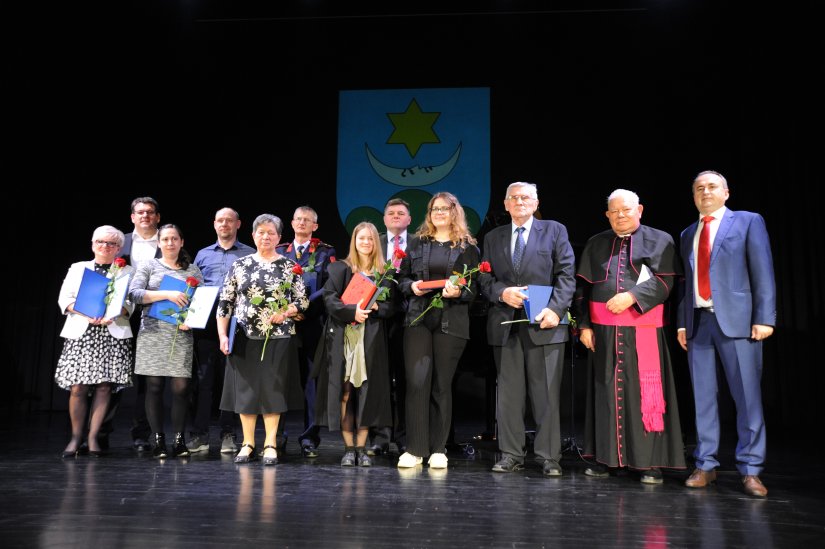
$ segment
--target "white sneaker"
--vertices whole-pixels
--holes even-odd
[[[407,452],[406,452],[399,457],[397,468],[411,468],[422,464],[424,458],[415,456]]]
[[[447,468],[448,464],[448,459],[446,455],[442,453],[433,453],[429,458],[428,463],[429,467],[433,469],[443,469]]]

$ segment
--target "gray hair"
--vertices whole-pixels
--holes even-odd
[[[300,212],[305,212],[310,215],[314,218],[314,222],[317,223],[318,215],[316,211],[311,207],[307,205],[303,205],[296,208],[295,213],[294,211],[293,218]]]
[[[705,175],[716,175],[721,179],[723,188],[728,189],[728,184],[726,178],[720,173],[716,171],[712,170],[705,170],[696,175],[693,181],[691,187],[701,177]]]
[[[618,198],[624,198],[626,203],[630,205],[637,206],[641,203],[638,195],[634,192],[629,190],[623,189],[616,189],[608,196],[607,201],[608,207],[611,200]]]
[[[261,214],[255,218],[252,228],[252,232],[255,233],[260,225],[265,224],[271,224],[275,225],[276,230],[279,236],[283,234],[283,223],[280,218],[272,214]]]
[[[528,189],[527,194],[531,195],[533,198],[537,198],[537,187],[535,184],[526,182],[515,182],[508,185],[506,192],[505,197],[510,196],[511,192],[514,187],[525,187]]]
[[[92,237],[92,242],[106,236],[114,236],[115,240],[116,240],[119,247],[123,246],[125,239],[124,233],[115,227],[110,225],[102,225],[104,226],[97,227],[94,231]]]

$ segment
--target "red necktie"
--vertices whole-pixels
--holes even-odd
[[[705,216],[702,218],[703,226],[700,236],[698,247],[697,269],[698,279],[698,288],[699,294],[703,299],[708,300],[711,298],[711,288],[709,272],[710,257],[711,253],[710,234],[710,224],[715,218],[712,216]]]
[[[400,235],[395,235],[393,239],[393,253],[392,258],[395,258],[395,252],[400,249]]]

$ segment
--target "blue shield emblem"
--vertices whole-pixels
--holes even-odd
[[[383,207],[390,198],[400,197],[410,204],[412,219],[410,230],[414,231],[425,218],[427,203],[433,194],[445,190],[456,195],[464,208],[470,230],[477,233],[487,212],[490,195],[490,169],[489,88],[447,88],[443,89],[377,90],[340,91],[337,190],[337,202],[342,221],[350,233],[360,221],[371,221],[381,230],[383,226]]]

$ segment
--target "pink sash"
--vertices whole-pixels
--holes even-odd
[[[592,322],[598,325],[636,327],[636,348],[641,395],[641,408],[644,427],[647,432],[660,432],[664,430],[663,416],[666,406],[662,390],[660,356],[656,329],[664,326],[664,307],[660,304],[643,314],[639,313],[631,307],[619,314],[611,313],[603,302],[591,302],[589,307]]]

